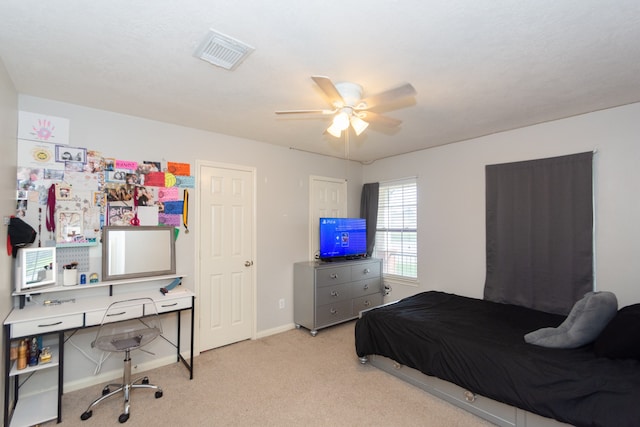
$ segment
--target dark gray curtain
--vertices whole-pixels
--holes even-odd
[[[486,263],[487,273],[484,294],[485,299],[498,302],[515,304],[553,313],[567,314],[575,302],[593,288],[593,225],[592,152],[552,158],[486,166]]]
[[[366,219],[367,231],[367,256],[372,256],[375,240],[377,223],[379,190],[379,183],[368,183],[363,185],[361,196],[360,217]]]

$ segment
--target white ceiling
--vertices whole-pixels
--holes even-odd
[[[404,122],[396,130],[371,126],[359,137],[350,137],[348,158],[365,162],[515,128],[640,101],[640,0],[309,0],[139,0],[2,0],[0,7],[0,56],[20,93],[188,126],[344,158],[346,142],[324,133],[330,119],[326,116],[276,116],[273,111],[287,109],[320,109],[330,107],[310,75],[326,75],[334,80],[361,83],[367,96],[410,81],[419,93],[412,100],[376,110]],[[194,57],[193,52],[210,27],[256,48],[235,71],[224,70]]]

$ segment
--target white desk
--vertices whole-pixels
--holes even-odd
[[[64,358],[64,331],[91,327],[99,325],[108,306],[113,302],[125,299],[145,297],[150,297],[155,301],[158,314],[177,313],[177,341],[174,345],[177,350],[177,362],[182,361],[189,370],[191,379],[193,379],[194,321],[194,304],[195,294],[188,290],[175,293],[162,294],[158,288],[154,291],[136,291],[123,293],[113,296],[111,286],[119,283],[106,282],[105,286],[109,286],[109,296],[75,297],[75,302],[67,302],[57,305],[28,305],[23,308],[14,308],[4,322],[5,374],[4,426],[9,427],[12,421],[17,425],[32,425],[57,418],[58,423],[62,420],[61,407],[61,399],[63,392]],[[10,352],[11,340],[40,335],[58,335],[58,345],[52,349],[53,357],[52,362],[18,371],[15,367],[15,361],[10,361]],[[19,376],[43,369],[52,369],[58,367],[57,406],[55,392],[46,392],[41,396],[29,396],[29,400],[19,398]],[[180,353],[180,312],[191,309],[190,353],[188,362]],[[14,384],[13,393],[13,402],[11,402],[11,388],[10,384],[12,379]],[[125,283],[135,283],[141,280],[132,280]],[[58,291],[70,291],[69,287]],[[51,299],[55,299],[54,293]]]

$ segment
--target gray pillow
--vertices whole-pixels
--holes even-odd
[[[584,297],[575,303],[566,319],[556,328],[550,327],[542,328],[527,334],[523,337],[527,343],[552,348],[576,348],[593,342],[617,313],[617,298],[612,292],[587,292]]]

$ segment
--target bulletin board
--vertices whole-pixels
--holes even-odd
[[[195,179],[191,174],[191,164],[164,160],[133,160],[122,157],[115,157],[69,141],[69,119],[28,112],[20,112],[17,143],[18,147],[16,202],[16,215],[33,227],[38,234],[34,245],[66,248],[99,245],[102,227],[106,225],[158,225],[187,226],[187,215],[188,191],[195,186]],[[84,254],[68,251],[63,253],[80,259]]]

